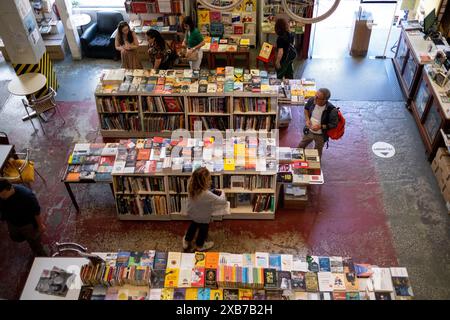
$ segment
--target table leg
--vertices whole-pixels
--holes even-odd
[[[73,204],[77,211],[78,213],[80,210],[80,209],[78,205],[75,197],[71,189],[70,184],[71,183],[64,182],[65,186]]]
[[[23,122],[24,121],[32,119],[32,118],[36,117],[36,112],[34,111],[30,113],[28,117],[28,115],[22,117]],[[43,121],[46,122],[48,121],[48,118],[43,114],[40,115],[40,116]]]

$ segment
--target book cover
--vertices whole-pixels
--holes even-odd
[[[343,263],[344,273],[354,273],[355,271],[353,260],[353,259],[349,257],[345,257],[344,259],[343,257]],[[306,149],[305,150],[306,152]]]
[[[359,291],[358,280],[355,273],[345,273],[344,284],[345,282],[346,291]]]
[[[291,271],[291,286],[293,290],[298,291],[306,291],[306,283],[305,276],[306,272],[300,271]]]
[[[181,260],[181,252],[168,252],[167,263],[167,268],[180,268]]]
[[[338,273],[344,273],[343,265],[343,261],[342,257],[333,256],[331,257],[330,258],[330,266],[331,272]]]
[[[251,289],[238,289],[239,291],[239,300],[253,300],[253,293]]]
[[[346,300],[346,292],[333,292],[333,300]]]
[[[167,266],[167,261],[168,253],[166,252],[158,251],[155,253],[154,264],[154,269],[165,269]]]
[[[152,270],[150,274],[150,282],[151,288],[160,289],[164,287],[165,279],[165,269],[154,269],[156,270]]]
[[[320,295],[320,300],[333,300],[333,296],[331,292],[321,292]]]
[[[319,290],[318,283],[317,274],[314,272],[306,272],[305,276],[306,290],[306,291],[311,292],[315,292]]]
[[[262,268],[269,268],[269,253],[265,252],[255,252],[255,267]]]
[[[294,255],[293,257],[293,261],[292,270],[298,271],[307,272],[309,266],[307,261],[306,256]]]
[[[264,271],[264,288],[267,289],[277,289],[278,282],[277,281],[277,276],[276,269],[270,268],[264,268],[263,273]]]
[[[392,282],[391,274],[389,268],[380,268],[374,267],[372,268],[373,274],[371,278],[372,278],[374,289],[374,291],[385,291],[392,292],[394,289]]]
[[[191,287],[191,280],[192,272],[192,268],[182,268],[179,270],[178,283],[178,287],[185,288]]]
[[[150,158],[150,149],[139,149],[138,152],[137,158],[138,162],[140,160],[149,160]]]
[[[413,293],[408,274],[406,268],[396,267],[398,268],[390,268],[392,279],[393,286],[396,294],[396,298],[403,297],[407,297],[411,298],[414,296]]]
[[[209,288],[198,288],[198,300],[210,300],[210,293],[211,289]]]
[[[205,263],[205,267],[208,268],[217,268],[219,264],[219,252],[207,252],[206,254]]]
[[[161,300],[173,300],[174,294],[174,288],[163,288],[161,292]]]
[[[269,268],[272,268],[278,271],[282,270],[281,269],[281,255],[279,254],[269,254]]]
[[[201,267],[195,267],[192,269],[191,276],[191,286],[194,287],[204,287],[205,281],[205,268]]]
[[[292,289],[291,278],[291,272],[287,271],[277,271],[277,285],[278,289],[286,290],[290,290]]]
[[[223,300],[239,300],[239,289],[223,289]]]
[[[197,300],[198,298],[198,288],[186,288],[185,295],[185,299],[188,300]]]
[[[331,272],[327,272],[319,271],[317,274],[318,279],[319,291],[324,292],[332,292],[333,290],[333,283],[334,285],[332,274]]]
[[[307,259],[306,257],[308,264],[308,270],[312,272],[319,272],[319,261],[318,256],[307,256]]]
[[[212,288],[214,289],[217,288],[217,269],[215,268],[206,268],[205,271],[205,287]]]
[[[377,292],[373,293],[375,294],[375,300],[392,300],[391,295],[389,292]]]
[[[117,255],[116,266],[116,268],[125,267],[129,266],[128,265],[128,263],[131,253],[132,252],[125,251],[119,251]]]
[[[360,300],[359,292],[346,292],[346,300]]]
[[[330,260],[329,257],[319,257],[319,270],[325,272],[331,272]]]
[[[173,300],[185,300],[186,294],[186,288],[176,288],[174,289]]]
[[[223,290],[221,289],[211,289],[210,292],[210,299],[208,300],[223,300]]]
[[[204,252],[197,252],[199,251],[195,252],[195,267],[205,267],[206,257],[206,253]]]
[[[195,254],[193,253],[181,253],[181,259],[180,268],[183,269],[189,269],[194,267],[195,265]]]
[[[333,281],[333,290],[336,291],[344,291],[346,290],[345,281],[345,274],[341,273],[332,273]]]
[[[167,268],[165,274],[165,278],[164,287],[169,288],[173,288],[178,286],[179,274],[179,269],[177,268]]]

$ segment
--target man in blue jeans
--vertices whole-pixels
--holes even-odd
[[[27,241],[35,256],[49,256],[41,242],[41,236],[46,228],[42,220],[40,213],[40,206],[33,192],[29,189],[20,185],[11,185],[9,181],[0,178],[0,210],[1,220],[7,222],[9,234],[11,239],[16,242],[20,242]]]

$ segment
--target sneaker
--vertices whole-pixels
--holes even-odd
[[[206,243],[205,241],[202,247],[197,247],[196,250],[199,251],[206,251],[210,249],[214,246],[214,242],[212,241],[207,241]]]
[[[189,248],[190,244],[190,242],[186,241],[184,236],[182,241],[183,249],[186,250]]]

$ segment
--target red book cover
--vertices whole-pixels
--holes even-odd
[[[147,173],[154,173],[156,171],[157,161],[151,160],[153,161],[149,161],[149,164]]]
[[[154,143],[163,143],[164,139],[163,137],[154,137],[153,140]]]
[[[102,166],[102,165],[113,166],[115,161],[115,156],[102,156],[99,165]]]
[[[192,270],[191,282],[191,286],[194,287],[204,287],[204,274],[205,268],[201,267],[194,267]]]
[[[304,161],[293,161],[291,166],[292,166],[293,169],[301,169],[308,168],[309,166],[308,162]]]
[[[150,156],[150,149],[139,149],[137,157],[137,160],[149,160]]]
[[[210,47],[210,51],[213,52],[217,52],[219,48],[219,44],[217,43],[211,43]]]
[[[132,2],[131,5],[132,12],[137,14],[138,13],[147,13],[147,4],[144,2]]]
[[[178,98],[174,97],[163,97],[166,107],[167,112],[180,112],[184,111],[182,109],[179,101]]]

